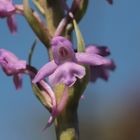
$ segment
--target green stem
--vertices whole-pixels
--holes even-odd
[[[59,23],[60,22],[64,15],[64,9],[62,7],[60,0],[47,0],[46,5],[46,13],[47,25],[50,32],[52,36],[53,36],[56,29]]]
[[[47,0],[46,3],[46,7],[45,11],[46,9],[45,15],[47,22],[47,26],[49,31],[52,36],[54,36],[54,34],[61,20],[64,16],[64,9],[62,7],[60,0]],[[50,60],[54,59],[53,58],[51,50],[51,47],[48,49],[49,55]]]
[[[79,97],[78,98],[78,93],[76,96],[75,92],[76,92],[74,88],[72,86],[70,89],[69,87],[68,94],[68,100],[66,105],[64,109],[55,120],[55,127],[57,140],[79,140],[79,136],[78,119],[77,111],[78,105],[78,101],[77,101]],[[60,84],[61,85],[56,86],[54,89],[57,101],[58,104],[61,100],[62,95],[63,97],[64,85]]]
[[[55,120],[55,124],[57,140],[79,140],[79,132],[78,121],[78,117],[77,113],[79,100],[86,87],[88,80],[89,76],[87,71],[87,74],[81,81],[77,81],[74,87],[69,88],[68,93],[68,100],[66,105],[64,109],[60,114]],[[63,85],[59,85],[54,88],[56,89],[54,89],[57,101],[57,103],[59,103],[62,96],[63,96],[64,87]]]
[[[64,112],[60,114],[55,121],[55,125],[57,140],[79,140],[79,135],[78,120],[77,110],[75,109],[76,110],[67,109],[66,107],[65,111],[62,111]]]

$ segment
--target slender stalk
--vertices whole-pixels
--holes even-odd
[[[67,104],[64,109],[61,113],[55,120],[55,124],[56,134],[57,140],[79,140],[79,136],[78,117],[77,113],[79,100],[86,87],[88,81],[89,75],[87,74],[83,79],[82,81],[77,81],[74,87],[69,88],[68,93],[68,99]],[[63,85],[59,85],[57,86],[56,86],[54,90],[55,90],[56,99],[58,104],[61,98],[63,93],[64,87]]]
[[[65,110],[56,118],[55,123],[56,134],[57,140],[79,140],[79,135],[78,120],[77,110],[75,109],[71,109],[65,108]]]
[[[67,103],[64,109],[60,114],[55,120],[55,127],[57,140],[79,140],[79,135],[78,118],[77,111],[78,105],[78,101],[77,101],[79,97],[78,94],[76,96],[74,88],[69,88],[68,93],[68,97],[69,95]],[[57,98],[57,103],[59,103],[63,94],[64,88],[64,86],[63,85],[60,85],[56,86],[54,90],[55,90],[56,100]]]
[[[59,0],[52,0],[54,1],[50,0],[47,0],[46,5],[46,14],[47,24],[50,32],[52,36],[53,36],[58,25],[61,20],[64,16],[64,10],[61,4],[61,1]]]

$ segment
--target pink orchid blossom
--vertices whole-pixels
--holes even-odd
[[[22,86],[22,74],[27,74],[29,75],[31,79],[35,76],[36,70],[32,67],[27,65],[26,61],[22,60],[21,60],[11,52],[7,50],[3,49],[0,49],[0,66],[4,72],[7,76],[13,76],[13,81],[16,88],[16,89],[20,89]],[[42,95],[47,103],[49,97],[50,101],[51,99],[52,109],[52,114],[49,120],[48,121],[48,125],[50,125],[53,121],[58,111],[57,111],[55,94],[51,88],[45,81],[42,80],[38,83],[42,90],[46,91],[42,93]]]
[[[46,64],[40,69],[35,77],[32,82],[35,83],[36,83],[45,78],[46,77],[48,77],[51,84],[54,85],[61,83],[65,84],[65,85],[70,87],[73,86],[77,79],[82,79],[85,75],[86,74],[84,65],[88,65],[94,67],[98,66],[104,69],[107,67],[111,67],[113,65],[113,61],[105,58],[97,52],[98,50],[100,53],[101,49],[96,49],[96,51],[95,52],[95,47],[92,47],[93,51],[89,53],[87,48],[86,52],[79,52],[75,53],[72,47],[72,43],[67,39],[61,36],[58,36],[53,38],[51,43],[52,45],[52,52],[54,60],[51,61]],[[98,76],[100,75],[95,74]],[[91,50],[91,47],[89,47],[90,48]]]
[[[14,54],[4,49],[0,49],[0,65],[3,70],[4,71],[6,75],[11,76],[13,76],[13,80],[16,88],[17,89],[21,88],[22,84],[22,80],[21,77],[23,72],[26,68],[26,61],[18,59]]]
[[[0,0],[0,18],[7,18],[7,23],[9,28],[11,32],[11,33],[15,33],[17,30],[17,26],[15,21],[15,17],[14,14],[16,13],[16,9],[14,3],[13,5],[12,0]]]

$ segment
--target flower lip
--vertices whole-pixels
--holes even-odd
[[[77,78],[80,79],[82,79],[85,75],[85,68],[82,66],[73,62],[67,62],[65,63],[60,65],[49,77],[49,81],[51,84],[52,85],[56,85],[60,83],[62,83],[70,87],[76,82]]]

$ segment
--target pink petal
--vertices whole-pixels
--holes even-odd
[[[82,66],[73,62],[67,62],[63,64],[58,67],[54,72],[54,73],[49,76],[49,80],[52,85],[56,85],[57,84],[62,83],[68,86],[72,86],[75,82],[77,77],[78,78],[80,79],[84,77],[85,73],[85,68]]]
[[[13,34],[17,32],[17,27],[14,15],[11,16],[7,18],[7,23],[9,28],[11,32],[12,34],[13,32]]]
[[[84,64],[96,66],[104,65],[112,63],[111,62],[111,60],[109,60],[101,56],[96,54],[82,53],[76,53],[76,58],[79,63]]]
[[[54,61],[50,61],[52,62],[49,62],[42,67],[38,72],[32,81],[34,83],[36,83],[43,79],[47,76],[48,76],[54,72],[57,67],[57,66]]]
[[[100,46],[92,45],[88,45],[90,46],[86,47],[86,53],[94,54],[98,54],[102,56],[106,56],[110,55],[110,53],[109,49],[105,46]]]
[[[112,60],[110,64],[109,64],[98,66],[90,66],[91,73],[90,80],[90,81],[94,82],[99,78],[101,78],[107,81],[109,77],[109,70],[112,70],[112,72],[115,68],[116,67],[113,61]]]

